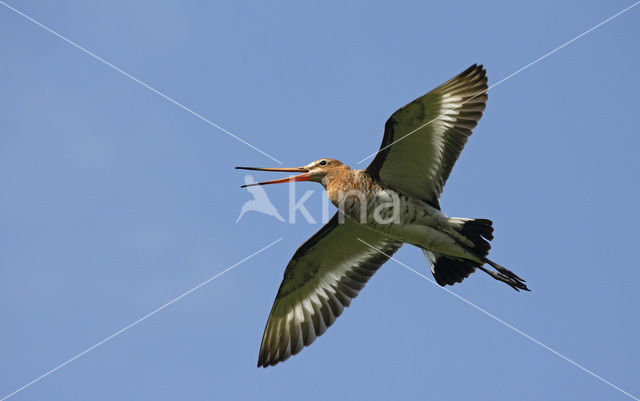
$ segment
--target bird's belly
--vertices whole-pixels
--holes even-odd
[[[368,198],[365,207],[363,202],[355,202],[345,209],[345,214],[353,220],[385,235],[393,238],[419,247],[452,255],[465,254],[458,244],[455,237],[451,235],[452,228],[448,222],[448,218],[444,213],[421,200],[389,190],[381,190]]]
[[[470,256],[467,250],[460,246],[459,241],[447,231],[431,226],[415,224],[398,224],[396,225],[390,225],[382,230],[378,230],[386,235],[391,236],[406,243],[425,249],[453,256],[466,257]]]

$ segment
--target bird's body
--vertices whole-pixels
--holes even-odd
[[[328,223],[297,250],[287,267],[264,332],[257,366],[274,365],[297,353],[327,329],[358,294],[373,274],[405,243],[419,247],[424,254],[437,283],[443,286],[461,282],[478,268],[515,289],[529,290],[522,279],[506,268],[488,259],[493,230],[491,220],[448,217],[441,211],[439,197],[454,164],[485,109],[487,84],[486,72],[482,67],[474,65],[454,78],[396,111],[387,121],[381,147],[367,169],[353,170],[343,163],[333,159],[319,159],[305,166],[294,168],[261,168],[237,167],[252,170],[300,172],[297,176],[249,185],[259,185],[298,181],[313,181],[321,183],[338,211]],[[495,270],[484,268],[486,263]]]
[[[329,164],[340,163],[340,174],[325,186],[329,199],[345,216],[353,221],[396,240],[429,250],[453,256],[474,259],[474,255],[458,243],[472,247],[473,243],[469,241],[455,229],[458,219],[451,220],[443,212],[417,197],[394,190],[378,183],[364,170],[352,170],[337,160],[325,159]]]

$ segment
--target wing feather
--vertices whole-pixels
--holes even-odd
[[[390,256],[403,244],[347,219],[340,224],[337,213],[327,224],[298,249],[285,270],[284,277],[273,305],[264,333],[259,354],[258,366],[274,365],[301,351],[303,347],[309,345],[329,327],[358,294],[379,267],[387,261],[388,257],[375,250],[357,239],[360,238]]]
[[[384,136],[380,150],[366,171],[377,180],[405,193],[418,197],[439,209],[439,198],[448,177],[465,144],[481,117],[486,105],[488,90],[486,72],[482,66],[473,65],[462,73],[426,94],[396,111],[386,122]]]

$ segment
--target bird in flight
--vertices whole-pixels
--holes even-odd
[[[258,366],[266,367],[285,360],[309,345],[328,328],[351,302],[377,270],[406,242],[423,250],[436,282],[441,286],[458,284],[478,269],[518,290],[528,290],[523,279],[504,267],[488,259],[493,232],[492,220],[448,217],[441,211],[439,198],[454,164],[485,109],[488,89],[485,69],[480,65],[474,65],[460,74],[393,113],[386,123],[381,147],[369,167],[361,170],[352,169],[338,160],[323,158],[302,167],[290,168],[235,167],[239,169],[301,173],[295,176],[249,185],[259,185],[303,181],[319,182],[325,187],[330,201],[339,209],[330,221],[298,249],[287,266],[264,332],[259,353]]]

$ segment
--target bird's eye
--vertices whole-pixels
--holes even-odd
[[[321,160],[319,163],[319,165],[323,166],[327,164],[327,161],[325,160]]]

